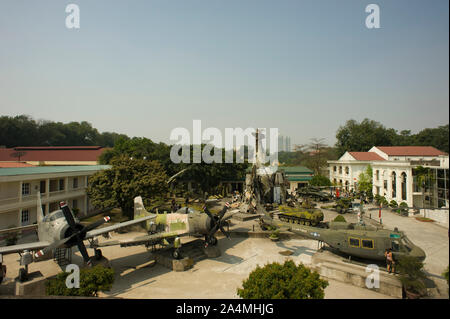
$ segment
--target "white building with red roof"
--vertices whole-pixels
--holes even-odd
[[[449,155],[431,146],[374,146],[367,152],[356,152],[348,151],[335,161],[328,161],[330,180],[336,185],[341,185],[346,191],[357,190],[359,177],[361,173],[365,172],[368,166],[371,165],[373,173],[372,179],[373,183],[373,195],[378,194],[385,197],[388,201],[394,200],[398,203],[405,202],[410,207],[449,207],[448,197],[449,179]],[[426,186],[423,194],[422,189],[416,182],[415,169],[419,166],[428,167],[433,177]]]

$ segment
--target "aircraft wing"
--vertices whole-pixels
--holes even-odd
[[[32,229],[36,229],[38,225],[37,224],[34,224],[30,225],[18,227],[13,228],[5,229],[0,230],[0,234],[7,233],[20,232],[26,230]]]
[[[149,215],[151,216],[146,216],[141,218],[125,222],[102,228],[92,230],[92,231],[87,232],[85,239],[86,239],[98,236],[118,229],[128,226],[141,223],[148,220],[156,218],[156,215]]]
[[[133,246],[156,243],[164,239],[178,237],[189,234],[188,233],[182,234],[175,232],[161,232],[153,234],[141,236],[132,239],[118,240],[108,241],[100,243],[95,244],[95,247],[102,247],[119,245],[122,247]]]
[[[41,241],[39,242],[35,242],[23,244],[7,246],[0,247],[0,255],[3,254],[8,254],[22,252],[25,250],[32,251],[39,250],[44,248],[50,245],[50,243],[45,241]]]

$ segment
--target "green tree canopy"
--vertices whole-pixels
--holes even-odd
[[[387,129],[380,123],[366,118],[360,123],[354,120],[347,121],[345,125],[340,127],[335,135],[337,140],[336,145],[340,157],[346,151],[367,151],[374,146],[392,146],[396,135],[395,129]]]
[[[359,123],[352,119],[347,121],[344,126],[340,126],[336,134],[337,141],[335,145],[337,149],[339,157],[343,155],[346,151],[368,151],[371,147],[376,146],[432,146],[444,152],[449,152],[449,124],[435,128],[426,128],[415,134],[411,134],[411,130],[403,130],[398,133],[394,128],[387,128],[380,123],[366,118]]]
[[[112,147],[118,138],[128,139],[127,135],[109,132],[101,133],[89,123],[85,121],[79,122],[71,122],[66,124],[59,122],[55,122],[43,120],[37,121],[26,115],[14,116],[16,117],[0,116],[0,144],[7,147],[26,146],[97,146]]]
[[[373,170],[370,164],[366,168],[365,172],[360,173],[359,177],[358,178],[358,185],[359,191],[363,191],[367,194],[372,194],[373,184]]]
[[[92,297],[96,297],[99,291],[106,291],[110,290],[114,281],[114,270],[110,268],[106,268],[100,265],[93,266],[95,267],[81,269],[80,274],[80,288],[67,288],[66,283],[66,279],[70,273],[64,272],[59,273],[56,277],[46,281],[46,296],[73,296]]]
[[[332,184],[328,177],[321,175],[316,175],[309,181],[309,185],[316,186],[331,186]]]
[[[93,205],[98,208],[115,207],[120,207],[123,213],[131,218],[133,215],[134,197],[138,196],[142,196],[145,205],[151,205],[163,201],[168,190],[167,181],[167,176],[163,167],[158,161],[154,161],[139,159],[131,159],[126,156],[119,156],[112,159],[111,163],[112,168],[98,172],[89,178],[89,184],[87,189],[87,193],[90,198]]]
[[[238,288],[237,293],[241,298],[248,299],[324,299],[324,289],[328,286],[328,282],[320,278],[318,273],[309,269],[302,264],[296,265],[292,260],[288,260],[283,264],[275,262],[261,267],[257,266],[255,270],[251,272],[249,276],[243,283],[243,288]]]

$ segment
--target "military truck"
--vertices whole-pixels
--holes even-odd
[[[324,216],[323,212],[319,209],[315,208],[310,209],[300,208],[294,208],[280,204],[279,208],[280,212],[278,215],[278,217],[281,221],[286,222],[300,224],[310,226],[316,226],[320,224],[324,220]]]

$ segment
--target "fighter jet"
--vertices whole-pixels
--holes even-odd
[[[268,225],[326,243],[335,250],[344,254],[370,260],[385,260],[385,253],[386,249],[392,249],[394,260],[404,255],[413,256],[423,261],[426,257],[425,253],[422,249],[411,242],[404,233],[395,228],[394,230],[382,229],[372,226],[343,222],[330,222],[323,227],[313,227],[279,221],[274,220],[268,213],[264,212],[260,220],[260,224],[267,227]],[[260,207],[260,211],[264,209]]]
[[[28,265],[40,257],[58,248],[69,248],[77,246],[86,264],[90,265],[91,261],[83,241],[87,239],[92,243],[95,242],[95,237],[105,234],[123,227],[141,223],[156,217],[153,216],[147,216],[137,219],[117,224],[99,229],[94,229],[110,220],[109,215],[103,218],[86,226],[82,225],[79,220],[74,217],[70,209],[65,202],[60,202],[60,210],[56,210],[45,217],[43,213],[40,196],[38,194],[38,214],[37,231],[39,241],[30,243],[0,247],[0,284],[6,274],[6,266],[2,264],[3,259],[2,255],[14,253],[19,253],[20,257],[20,265],[24,267],[19,269],[19,281],[26,281],[28,273]],[[95,248],[95,257],[101,258],[101,251]],[[0,233],[6,233],[11,231],[11,229],[1,230]],[[14,231],[21,228],[15,228]]]
[[[154,214],[147,211],[143,204],[142,197],[139,196],[134,199],[134,218],[142,218],[151,217],[153,220],[149,223],[148,228],[149,234],[126,240],[118,240],[95,243],[91,246],[96,248],[101,247],[117,245],[121,247],[144,245],[148,247],[158,244],[167,247],[174,247],[173,256],[176,259],[181,258],[181,246],[180,237],[189,235],[196,236],[204,236],[205,240],[205,247],[217,244],[216,232],[220,230],[225,236],[229,238],[229,234],[224,228],[227,220],[235,213],[239,210],[227,212],[230,207],[234,207],[237,205],[231,205],[227,202],[218,214],[214,215],[209,211],[205,203],[202,212],[189,207],[183,207],[173,213]]]

